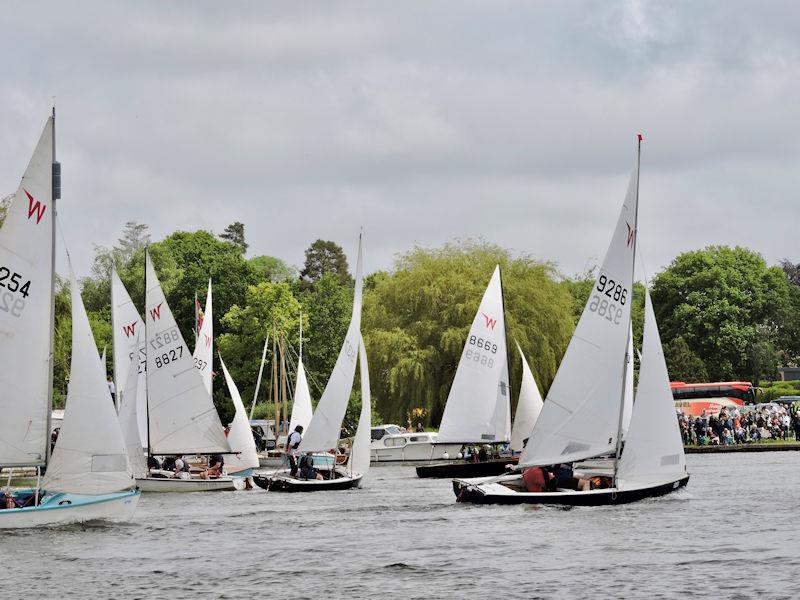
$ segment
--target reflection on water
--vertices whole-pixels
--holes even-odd
[[[800,453],[688,455],[691,478],[688,489],[665,497],[619,507],[565,509],[527,506],[474,506],[455,503],[450,480],[416,479],[412,467],[380,466],[371,469],[363,490],[306,494],[281,494],[262,491],[143,495],[134,522],[123,526],[84,525],[59,529],[0,533],[1,562],[0,589],[11,597],[57,598],[424,598],[473,597],[477,598],[624,597],[674,598],[691,596],[742,597],[787,597],[800,590]]]

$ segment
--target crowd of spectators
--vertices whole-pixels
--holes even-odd
[[[682,437],[685,445],[727,445],[752,443],[767,439],[788,440],[793,436],[795,441],[800,441],[800,407],[772,403],[768,404],[728,409],[723,408],[718,415],[709,414],[704,410],[701,416],[693,417],[679,412],[677,417]]]

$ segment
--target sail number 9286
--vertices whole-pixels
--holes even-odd
[[[599,276],[595,290],[598,292],[592,295],[589,305],[589,310],[596,313],[601,317],[615,324],[619,324],[623,313],[622,308],[626,303],[628,290],[620,284],[604,275]]]

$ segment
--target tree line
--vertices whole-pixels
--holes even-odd
[[[415,247],[399,257],[391,270],[371,273],[365,279],[362,329],[368,354],[375,420],[404,423],[410,416],[437,427],[470,325],[495,265],[501,265],[508,332],[512,399],[515,403],[522,368],[516,344],[525,353],[543,396],[551,384],[594,282],[593,271],[567,278],[552,264],[478,240],[465,240],[434,248]],[[96,247],[91,275],[81,280],[83,297],[99,348],[111,345],[110,268],[113,263],[136,304],[143,313],[144,289],[144,248],[148,247],[169,303],[188,344],[193,347],[195,293],[203,304],[208,277],[212,277],[214,297],[213,316],[217,346],[246,400],[253,397],[265,336],[277,330],[282,337],[291,365],[296,364],[301,318],[303,322],[303,356],[314,400],[320,397],[345,335],[352,307],[353,279],[344,250],[333,241],[318,240],[309,245],[301,269],[272,256],[247,256],[244,224],[235,222],[218,235],[205,231],[179,231],[152,243],[146,225],[129,222],[113,248]],[[788,261],[770,267],[758,253],[742,247],[714,246],[681,254],[649,283],[672,380],[694,381],[774,378],[778,366],[796,364],[800,353],[800,266]],[[68,380],[71,326],[67,283],[60,280],[56,299],[54,384],[56,405],[63,403]],[[639,282],[634,286],[633,311],[635,344],[640,348],[645,288]],[[220,378],[214,385],[214,399],[224,420],[232,418],[232,408]],[[259,414],[267,415],[266,390],[260,394]],[[267,348],[267,362],[272,358],[272,344]]]

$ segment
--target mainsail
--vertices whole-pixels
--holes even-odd
[[[149,432],[149,445],[151,454],[176,454],[229,452],[230,448],[217,412],[188,351],[186,344],[167,302],[154,269],[150,255],[146,252],[146,307],[147,377]]]
[[[485,442],[508,441],[510,437],[510,394],[507,358],[507,345],[500,270],[499,264],[495,269],[470,329],[445,407],[438,435],[437,442]]]
[[[611,242],[584,310],[573,335],[519,464],[523,466],[546,465],[579,460],[615,450],[620,422],[620,403],[622,398],[629,336],[638,191],[638,153],[637,160]]]
[[[220,362],[231,399],[235,408],[235,414],[227,437],[233,455],[228,457],[225,462],[225,467],[228,474],[233,474],[259,467],[259,461],[256,447],[252,432],[239,391],[224,362],[220,356]],[[208,312],[205,317],[208,318]]]
[[[512,451],[521,452],[524,447],[524,441],[530,436],[543,405],[542,398],[528,363],[518,342],[517,347],[521,358],[523,371],[517,407],[511,437],[510,446]]]
[[[0,336],[3,352],[0,368],[0,460],[1,466],[39,466],[45,464],[50,438],[48,428],[50,405],[49,391],[51,344],[53,321],[53,257],[54,205],[52,196],[54,119],[50,117],[47,122],[0,230]],[[97,351],[93,357],[97,363]]]
[[[117,405],[120,406],[125,395],[135,393],[136,413],[140,439],[145,447],[148,436],[147,412],[146,361],[146,344],[143,321],[127,290],[117,273],[116,268],[112,266],[111,277],[111,310],[113,333],[114,376],[117,395]],[[137,371],[135,391],[129,390],[129,372],[132,367]]]
[[[106,494],[130,488],[134,483],[129,469],[123,436],[114,406],[110,398],[104,372],[98,359],[98,352],[75,276],[70,265],[72,316],[72,339],[70,377],[64,418],[53,454],[48,464],[43,486],[46,490],[80,494]]]
[[[212,307],[212,293],[211,280],[209,279],[205,309],[201,326],[198,335],[193,355],[194,363],[201,375],[204,386],[208,394],[212,396],[212,375],[213,353],[213,330]]]
[[[295,393],[293,403],[289,428],[289,432],[293,432],[297,425],[301,425],[306,431],[312,418],[313,411],[310,392],[303,363],[301,358],[298,359],[297,373],[295,385]]]
[[[336,448],[354,379],[360,338],[360,328],[362,297],[362,247],[361,236],[359,236],[358,254],[355,280],[354,299],[351,320],[344,341],[333,370],[304,436],[299,447],[300,451],[325,451]]]
[[[670,389],[669,378],[653,307],[648,290],[646,294],[643,348],[636,399],[617,475],[619,489],[644,484],[662,484],[675,481],[685,475],[686,467],[684,448],[676,416],[674,401]]]

